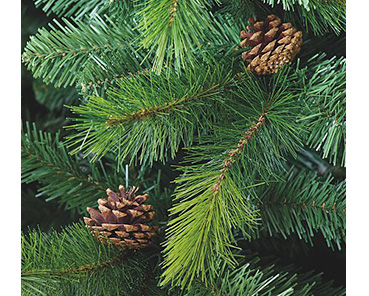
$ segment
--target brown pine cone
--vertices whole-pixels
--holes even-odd
[[[133,249],[143,248],[151,244],[156,235],[157,226],[146,225],[153,219],[155,213],[152,205],[144,205],[148,197],[147,194],[135,196],[138,188],[134,187],[126,192],[124,186],[120,185],[118,194],[110,189],[105,190],[108,196],[108,200],[102,198],[98,200],[98,210],[88,207],[87,210],[91,218],[84,217],[85,224],[91,231],[94,236],[99,240],[105,243],[109,241],[118,247]]]
[[[263,21],[256,22],[252,19],[249,20],[250,24],[246,30],[241,31],[240,36],[242,40],[240,44],[243,47],[252,47],[252,48],[242,53],[243,60],[249,62],[247,69],[252,72],[258,75],[264,75],[278,72],[284,65],[292,62],[295,57],[300,51],[303,41],[302,36],[302,32],[293,27],[291,23],[282,23],[281,19],[274,15],[268,15],[266,19]]]

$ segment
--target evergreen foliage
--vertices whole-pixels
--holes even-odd
[[[96,11],[100,11],[102,7],[106,1],[102,0],[97,0],[93,1],[87,0],[80,1],[70,0],[34,0],[36,7],[39,7],[43,5],[42,9],[48,14],[55,13],[59,16],[63,16],[67,17],[74,16],[78,19],[85,14],[92,14]]]
[[[38,130],[34,124],[32,125],[27,122],[22,133],[22,183],[40,182],[43,186],[38,191],[37,197],[44,196],[49,200],[57,199],[60,203],[65,204],[67,209],[75,208],[80,212],[84,212],[87,206],[94,206],[98,198],[105,196],[105,190],[109,187],[117,186],[127,177],[118,173],[114,170],[107,171],[102,162],[94,164],[87,161],[82,161],[80,156],[71,157],[63,143],[59,138],[59,133],[54,137],[50,134]]]
[[[294,26],[303,31],[305,38],[309,33],[317,36],[321,36],[331,32],[337,35],[345,31],[346,15],[346,10],[345,3],[341,1],[301,0],[284,0],[280,1],[272,0],[254,0],[250,1],[238,0],[228,1],[230,0],[222,1],[225,5],[218,11],[223,14],[230,14],[239,22],[243,22],[249,18],[256,15],[258,19],[263,19],[267,14],[276,13],[285,20],[289,20]]]
[[[33,230],[26,235],[22,233],[22,295],[132,295],[141,291],[145,293],[150,291],[151,295],[163,295],[149,279],[156,275],[149,270],[151,262],[145,259],[146,253],[127,251],[119,251],[111,245],[104,245],[96,241],[79,222],[66,227],[60,232],[52,231],[46,234],[38,230]],[[188,291],[168,290],[168,295],[181,295],[185,296],[200,295],[289,295],[345,295],[343,287],[333,287],[330,282],[322,282],[321,275],[313,272],[302,273],[292,266],[286,266],[274,260],[262,260],[254,254],[249,254],[238,260],[239,268],[231,269],[222,259],[218,258],[215,263],[218,270],[219,276],[215,278],[207,285],[197,279]],[[143,281],[147,281],[143,288],[138,284]]]
[[[206,132],[219,117],[219,113],[227,111],[219,105],[223,99],[222,94],[224,87],[232,83],[232,78],[227,68],[223,69],[219,66],[197,68],[185,71],[179,77],[171,69],[159,76],[149,70],[119,80],[116,87],[112,88],[105,97],[91,96],[84,105],[71,107],[72,112],[80,115],[79,123],[71,126],[79,132],[70,137],[70,142],[76,147],[73,152],[83,151],[88,155],[92,155],[92,160],[99,159],[110,151],[117,155],[118,163],[122,163],[128,156],[141,162],[166,161],[168,156],[173,158],[176,154],[180,145],[189,146],[193,141],[194,134]]]
[[[346,60],[342,57],[338,59],[334,57],[329,60],[323,60],[325,55],[320,55],[312,58],[311,62],[311,67],[309,67],[309,79],[306,86],[306,116],[302,119],[308,123],[310,133],[307,139],[307,144],[317,151],[322,151],[322,157],[327,159],[335,165],[345,166],[346,118],[346,86],[345,82],[346,74]]]
[[[307,10],[314,9],[319,5],[324,5],[328,6],[328,1],[308,0],[260,0],[262,1],[269,4],[269,5],[274,6],[275,4],[279,4],[281,3],[284,10],[293,10],[294,6],[298,4]],[[334,0],[329,2],[329,4],[333,5],[337,4],[341,4],[341,5],[346,1],[342,0]]]
[[[34,4],[54,19],[45,27],[46,18],[33,23],[29,17],[24,24],[22,61],[35,79],[23,72],[22,111],[22,295],[199,295],[285,295],[345,295],[345,289],[318,270],[310,272],[294,255],[316,252],[320,245],[337,260],[344,257],[346,237],[346,191],[345,170],[346,163],[345,22],[345,1],[297,0],[226,0],[222,1],[182,0],[117,1],[103,0],[33,0]],[[153,224],[158,225],[158,244],[141,251],[122,250],[98,242],[81,223],[75,223],[89,206],[96,207],[97,199],[105,197],[107,188],[117,188],[121,184],[127,187],[140,186],[140,192],[148,194],[157,214]],[[240,48],[240,31],[247,28],[249,18],[263,19],[269,14],[274,14],[303,32],[304,43],[297,61],[272,75],[257,76],[247,71],[240,55],[249,48]],[[286,256],[287,246],[292,240],[294,251]],[[268,253],[283,260],[276,262],[267,257]],[[34,220],[36,213],[43,213],[44,217]],[[256,248],[260,255],[249,255]],[[300,263],[289,266],[287,260]]]
[[[345,220],[345,210],[346,198],[345,193],[346,185],[345,180],[335,185],[333,182],[333,177],[329,176],[326,180],[323,180],[314,173],[301,171],[297,173],[292,170],[287,175],[284,182],[273,183],[259,194],[260,199],[259,206],[262,223],[261,229],[268,232],[271,236],[281,234],[285,239],[293,233],[295,233],[302,239],[312,244],[312,239],[317,231],[321,232],[326,240],[328,245],[333,248],[335,243],[339,249],[342,241],[345,241],[345,233],[346,229]]]
[[[294,154],[299,145],[299,139],[295,136],[302,133],[301,127],[292,120],[299,113],[297,75],[287,70],[280,73],[267,82],[262,80],[258,83],[251,74],[243,74],[231,94],[244,102],[237,108],[242,119],[232,123],[216,137],[206,145],[191,148],[190,155],[187,160],[191,165],[182,166],[183,174],[176,180],[177,186],[175,196],[177,203],[171,210],[172,219],[168,222],[167,239],[165,246],[165,267],[163,284],[170,282],[179,283],[183,286],[191,283],[196,275],[200,274],[202,280],[206,279],[204,266],[208,266],[211,275],[215,276],[214,256],[225,257],[231,264],[234,260],[230,247],[234,241],[232,229],[239,228],[244,224],[251,227],[257,222],[256,211],[251,206],[247,197],[254,194],[254,187],[278,179],[278,171],[283,170],[283,153],[289,152]]]
[[[149,264],[140,253],[121,253],[111,245],[106,246],[96,241],[85,227],[80,224],[74,224],[65,228],[60,232],[53,231],[47,234],[34,229],[26,235],[22,235],[22,295],[122,295],[131,295],[135,292],[140,290],[140,283],[145,280],[145,270]]]
[[[80,19],[84,17],[93,17],[100,14],[104,13],[109,8],[118,6],[117,1],[103,0],[84,0],[80,1],[72,0],[34,0],[36,7],[41,7],[42,5],[42,10],[48,15],[54,12],[57,16],[70,17],[72,16],[76,19]]]
[[[308,33],[312,33],[315,35],[323,35],[327,33],[332,32],[338,35],[343,31],[345,31],[346,15],[346,7],[344,2],[339,0],[328,1],[314,0],[309,0],[308,9],[299,5],[295,5],[294,8],[285,12],[284,17],[288,19],[292,20],[302,28]]]
[[[50,32],[45,28],[39,29],[38,34],[31,37],[31,39],[27,44],[22,57],[28,69],[32,71],[35,78],[41,77],[46,84],[52,83],[56,87],[63,87],[75,85],[77,83],[82,85],[82,91],[89,87],[99,87],[122,75],[138,71],[143,66],[139,63],[143,60],[144,54],[140,59],[133,42],[135,34],[132,30],[132,25],[126,22],[116,25],[107,17],[105,22],[100,16],[95,16],[88,25],[81,21],[73,22],[67,19],[63,19],[64,27],[58,20],[54,20],[55,26],[50,24]]]
[[[231,295],[237,296],[250,295],[273,295],[280,296],[297,295],[301,296],[306,295],[337,295],[345,295],[345,291],[340,287],[333,287],[331,283],[326,283],[322,282],[321,275],[311,272],[307,273],[296,272],[296,268],[292,266],[282,266],[280,262],[271,259],[262,261],[257,255],[253,254],[246,256],[248,263],[244,263],[245,259],[241,260],[240,265],[237,269],[231,269],[219,259],[216,262],[219,272],[219,276],[215,278],[214,282],[206,286],[201,282],[198,281],[187,291],[182,295],[189,296]]]
[[[343,30],[345,30],[346,8],[345,0],[334,0],[330,1],[312,0],[257,0],[267,3],[273,7],[276,6],[280,6],[285,12],[285,17],[294,21],[300,24],[302,28],[307,31],[311,30],[314,35],[321,35],[330,31],[332,31],[338,35]]]
[[[187,66],[193,66],[194,55],[194,51],[206,41],[208,35],[205,31],[212,31],[213,26],[211,21],[212,15],[206,8],[208,5],[204,0],[190,0],[186,1],[172,0],[151,0],[144,3],[136,15],[141,19],[137,28],[143,32],[143,36],[140,42],[144,48],[148,48],[153,52],[155,51],[153,66],[156,71],[160,73],[163,67],[168,67],[173,63],[176,69],[184,68],[186,63],[190,64]]]

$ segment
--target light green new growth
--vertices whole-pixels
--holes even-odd
[[[212,30],[211,15],[207,9],[207,5],[206,1],[200,0],[149,0],[141,5],[137,15],[140,20],[138,29],[143,32],[143,36],[140,42],[143,48],[149,48],[151,52],[155,52],[153,64],[154,70],[160,73],[164,67],[169,67],[173,66],[177,69],[193,66],[194,53],[201,44],[206,41],[206,31]]]
[[[235,264],[232,253],[232,245],[234,241],[231,230],[243,223],[252,228],[257,221],[255,213],[231,179],[226,179],[219,191],[215,192],[212,188],[217,182],[219,175],[217,171],[207,173],[188,174],[176,182],[185,182],[177,187],[176,200],[182,200],[171,209],[171,215],[175,217],[168,223],[167,239],[164,245],[166,250],[162,286],[169,283],[179,284],[183,287],[190,285],[196,276],[200,277],[202,281],[206,281],[206,275],[205,271],[208,267],[210,275],[216,276],[217,270],[213,259],[221,255],[231,266]]]
[[[207,271],[212,278],[218,275],[217,268],[214,264],[214,257],[222,257],[230,266],[235,264],[232,250],[235,240],[231,232],[235,229],[252,229],[258,223],[257,209],[250,204],[250,195],[255,195],[254,187],[279,177],[275,174],[283,168],[284,159],[283,154],[288,151],[293,154],[301,142],[295,135],[301,134],[301,128],[292,120],[299,112],[296,75],[287,69],[272,77],[270,81],[258,80],[247,72],[241,75],[236,86],[225,94],[243,100],[242,104],[233,106],[239,113],[241,119],[227,122],[228,129],[224,127],[218,136],[213,135],[206,145],[191,148],[187,161],[192,164],[179,167],[185,172],[176,181],[175,199],[177,202],[171,210],[171,217],[166,234],[162,280],[162,285],[171,284],[189,287],[196,276],[206,282]],[[250,232],[244,232],[245,237],[249,236]],[[285,147],[285,152],[278,147]]]

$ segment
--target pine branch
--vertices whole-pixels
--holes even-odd
[[[246,1],[242,0],[222,1],[223,5],[219,12],[222,15],[230,15],[238,22],[247,21],[248,17],[262,19],[268,14],[277,14],[284,22],[290,22],[296,27],[303,32],[305,41],[307,35],[311,33],[316,36],[322,36],[328,33],[332,32],[337,35],[345,31],[346,19],[346,9],[344,1],[306,0],[250,0]],[[239,31],[244,29],[246,26],[245,24]]]
[[[231,250],[235,240],[232,234],[233,229],[242,229],[242,225],[252,228],[257,224],[257,211],[250,203],[248,196],[255,194],[254,187],[260,184],[269,182],[273,178],[278,178],[276,171],[283,170],[284,159],[282,155],[288,151],[294,154],[301,140],[296,137],[302,131],[295,121],[299,113],[297,75],[288,69],[272,77],[270,81],[258,80],[246,72],[231,93],[243,103],[232,107],[238,110],[240,118],[220,128],[218,136],[213,135],[212,140],[198,147],[192,147],[185,166],[179,168],[185,172],[174,181],[178,184],[175,193],[177,203],[171,210],[172,219],[168,222],[164,254],[164,271],[162,277],[162,285],[168,284],[179,285],[183,288],[190,286],[195,277],[199,276],[202,281],[206,281],[206,270],[210,273],[210,277],[217,277],[217,269],[212,258],[220,256],[231,266],[236,264]],[[250,233],[243,231],[244,235],[249,237]]]
[[[233,44],[229,44],[230,40],[239,35],[239,29],[233,30],[238,25],[233,22],[222,22],[225,20],[211,14],[211,6],[208,1],[198,0],[151,0],[137,6],[138,10],[137,15],[140,21],[137,29],[141,32],[142,36],[140,40],[141,47],[146,49],[154,55],[153,70],[160,74],[163,69],[167,67],[173,67],[178,71],[193,67],[197,64],[201,65],[200,59],[206,59],[212,55],[213,50],[219,50],[219,47],[225,47],[229,50],[233,49]],[[213,1],[213,4],[218,5],[217,1]]]
[[[335,286],[332,280],[328,281],[324,281],[323,277],[323,273],[318,273],[313,270],[313,271],[302,273],[301,271],[298,275],[298,285],[295,290],[299,292],[295,294],[297,295],[306,296],[310,295],[323,296],[329,296],[333,295],[338,296],[346,296],[346,291],[345,287],[339,286]]]
[[[195,133],[205,132],[219,116],[220,110],[225,110],[223,116],[227,115],[226,110],[220,108],[223,88],[232,82],[232,78],[225,68],[221,70],[221,66],[197,68],[184,72],[179,76],[169,69],[160,76],[148,71],[119,80],[117,89],[113,88],[105,98],[95,96],[88,99],[84,105],[71,107],[72,112],[78,114],[82,117],[75,120],[80,122],[70,127],[79,131],[69,139],[69,145],[76,147],[73,152],[83,151],[88,155],[92,155],[92,160],[99,159],[109,151],[116,153],[118,162],[122,162],[128,155],[133,159],[152,164],[155,160],[165,161],[170,157],[174,157],[180,145],[190,146]]]
[[[335,185],[331,176],[324,181],[313,173],[303,172],[296,173],[291,170],[287,175],[284,182],[272,184],[259,194],[260,202],[258,202],[262,223],[261,230],[268,232],[271,236],[281,234],[285,239],[294,232],[301,238],[312,244],[312,238],[318,231],[322,233],[329,247],[334,248],[335,243],[340,250],[341,241],[345,241],[346,198],[345,194],[346,186],[345,180]]]
[[[237,36],[237,44],[240,40],[239,32],[245,28],[246,28],[247,24],[242,24],[243,22],[247,22],[248,18],[253,18],[255,15],[257,6],[254,0],[245,1],[241,0],[223,0],[221,7],[215,14],[215,16],[222,15],[226,17],[230,17],[233,18],[235,23],[240,26]]]
[[[205,31],[208,35],[206,40],[202,42],[201,47],[194,51],[195,58],[193,62],[197,65],[192,67],[200,67],[204,65],[224,64],[227,65],[232,61],[233,67],[237,72],[242,71],[241,54],[239,50],[240,31],[246,27],[245,20],[245,16],[241,19],[236,19],[233,15],[229,14],[220,13],[217,10],[212,17],[212,30]]]
[[[284,266],[276,260],[272,261],[269,259],[261,260],[255,255],[247,255],[245,259],[239,261],[240,267],[233,269],[229,268],[220,258],[216,259],[219,271],[219,275],[215,278],[211,284],[206,285],[202,282],[197,280],[192,287],[181,295],[186,296],[209,296],[213,295],[222,296],[230,295],[235,296],[252,295],[265,296],[274,295],[279,296],[296,295],[300,296],[317,295],[324,295],[328,296],[333,295],[345,295],[345,290],[341,287],[333,287],[331,282],[324,282],[321,275],[313,272],[306,273],[296,272],[296,268],[292,266]]]
[[[287,11],[285,17],[288,19],[292,20],[307,32],[311,31],[315,36],[321,36],[331,31],[338,35],[342,32],[346,32],[346,8],[345,1],[338,1],[310,0],[310,8],[308,11],[300,6],[295,6],[296,12],[291,11]]]
[[[22,57],[28,69],[32,71],[35,78],[41,77],[46,84],[53,83],[55,87],[64,87],[73,85],[77,83],[82,84],[83,89],[93,84],[114,80],[124,74],[137,71],[148,65],[148,63],[140,64],[143,60],[143,56],[136,52],[133,41],[136,37],[132,30],[131,24],[123,23],[118,26],[108,19],[108,24],[101,18],[96,16],[89,25],[77,20],[74,24],[66,19],[63,19],[65,26],[54,20],[56,27],[50,24],[50,31],[44,28],[38,30],[38,34],[32,37],[27,44]]]
[[[333,4],[338,3],[344,5],[346,1],[344,0],[334,0],[330,1],[324,0],[260,0],[266,3],[267,3],[272,6],[281,3],[284,10],[293,10],[294,6],[298,4],[299,5],[303,7],[307,10],[309,10],[313,7],[319,3],[322,4]]]
[[[320,36],[332,31],[338,36],[340,32],[345,31],[346,19],[346,8],[345,1],[306,0],[281,0],[282,5],[279,5],[280,1],[270,0],[260,0],[274,7],[284,9],[283,15],[283,19],[293,21],[299,28],[303,29],[306,33],[310,31],[315,35]]]
[[[58,199],[59,202],[66,205],[67,209],[77,208],[81,212],[85,211],[85,207],[94,205],[97,199],[105,195],[105,190],[110,187],[117,186],[122,182],[122,176],[115,172],[108,174],[101,162],[96,165],[87,162],[81,161],[80,157],[71,157],[63,144],[59,139],[58,133],[54,139],[50,133],[44,133],[37,130],[35,125],[31,126],[27,121],[25,132],[22,131],[22,182],[29,183],[37,181],[44,185],[39,190],[38,196],[48,196],[47,200]]]
[[[262,296],[271,295],[293,295],[295,283],[295,276],[291,277],[288,273],[278,274],[274,270],[272,265],[262,269],[255,266],[259,260],[256,256],[242,266],[232,270],[220,260],[216,260],[218,265],[219,275],[214,279],[214,283],[207,285],[200,281],[196,281],[190,289],[183,294],[186,296],[208,296],[212,295],[223,296],[231,295],[235,296],[248,295],[258,295]]]
[[[301,119],[306,123],[310,131],[307,138],[307,143],[311,148],[322,152],[322,157],[327,159],[334,165],[346,166],[345,156],[346,152],[346,92],[346,61],[343,57],[338,59],[334,57],[329,60],[324,60],[325,54],[315,56],[310,60],[309,69],[309,78],[306,83],[306,88],[305,92],[306,98],[306,108],[305,117]]]
[[[101,12],[102,8],[106,5],[108,1],[104,0],[84,0],[80,1],[72,0],[34,0],[36,7],[43,6],[42,9],[48,16],[52,13],[54,13],[58,16],[62,16],[66,17],[75,16],[76,19],[80,19],[86,14],[92,17],[96,13]]]
[[[22,295],[94,295],[129,295],[134,291],[138,291],[145,274],[147,263],[139,253],[131,254],[120,253],[113,245],[104,245],[96,241],[86,228],[80,223],[66,227],[59,233],[54,231],[48,234],[35,230],[26,235],[22,234]]]
[[[211,29],[210,22],[210,16],[205,2],[201,0],[192,0],[188,1],[174,0],[150,0],[144,4],[137,14],[140,20],[138,28],[143,33],[143,37],[140,42],[144,48],[148,48],[152,51],[156,51],[153,66],[156,71],[160,73],[164,66],[171,66],[173,59],[175,68],[178,69],[185,67],[185,60],[191,64],[194,58],[193,53],[195,47],[200,46],[202,40],[206,40],[204,31]]]
[[[130,1],[108,0],[41,0],[34,0],[36,7],[41,7],[42,5],[42,9],[48,16],[53,13],[60,17],[72,17],[77,20],[82,19],[86,19],[93,18],[97,15],[104,15],[105,13],[111,16],[113,14],[129,8],[131,9],[134,7]]]
[[[248,202],[243,199],[243,195],[230,178],[224,179],[223,184],[219,191],[213,192],[212,188],[218,179],[219,172],[201,173],[189,174],[176,182],[186,182],[177,187],[176,199],[181,199],[181,203],[174,206],[171,210],[172,220],[168,223],[167,238],[164,245],[166,249],[164,265],[165,268],[162,285],[170,283],[184,287],[192,282],[196,275],[200,275],[201,279],[205,281],[205,270],[209,265],[211,274],[216,275],[216,268],[213,264],[213,258],[219,256],[226,257],[229,264],[234,265],[235,261],[232,261],[231,244],[234,239],[230,231],[240,223],[244,223],[251,227],[257,222],[254,211],[249,206]],[[202,183],[203,187],[197,186],[194,182]],[[231,190],[223,190],[227,185]]]
[[[246,27],[242,22],[262,7],[265,13],[276,5],[282,19],[316,36],[331,32],[338,34],[345,31],[345,1],[305,0],[269,0],[225,1],[216,14],[217,1],[189,0],[112,1],[108,0],[34,0],[48,14],[73,18],[40,30],[28,43],[22,60],[39,80],[33,85],[37,91],[40,81],[58,87],[69,87],[53,96],[54,88],[46,85],[36,95],[36,100],[51,110],[58,110],[64,104],[74,104],[75,96],[70,87],[77,85],[86,97],[80,106],[69,107],[78,117],[70,128],[76,131],[66,142],[27,123],[22,135],[22,183],[38,182],[41,186],[38,196],[46,196],[69,209],[83,211],[105,193],[106,188],[118,186],[126,176],[118,171],[127,160],[142,164],[141,172],[152,173],[146,167],[157,161],[165,162],[174,158],[183,145],[188,152],[184,163],[177,168],[183,173],[176,179],[175,204],[170,211],[171,217],[166,233],[161,291],[152,287],[157,284],[146,255],[136,252],[124,253],[96,241],[82,224],[75,224],[57,232],[44,233],[38,230],[22,236],[22,295],[166,295],[169,284],[176,295],[304,295],[345,295],[344,290],[323,282],[320,274],[313,273],[301,274],[294,268],[285,268],[273,263],[260,263],[258,258],[247,257],[247,262],[238,260],[237,247],[238,235],[251,240],[261,232],[286,237],[294,232],[304,241],[311,242],[316,232],[321,232],[331,248],[345,241],[345,181],[339,183],[331,177],[324,181],[313,174],[288,172],[285,183],[286,155],[295,156],[303,143],[319,151],[333,164],[345,165],[345,62],[343,58],[324,61],[325,56],[312,59],[306,70],[286,69],[270,77],[258,78],[247,72],[234,76],[227,64],[235,55],[239,59],[239,31]],[[166,190],[156,201],[160,221],[167,221],[167,209],[172,203]],[[156,190],[145,174],[137,177],[140,183],[144,178]],[[113,163],[110,152],[117,156]]]

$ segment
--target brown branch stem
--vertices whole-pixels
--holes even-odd
[[[28,154],[27,158],[34,158],[40,163],[44,166],[49,168],[54,171],[55,171],[56,174],[64,174],[68,177],[69,175],[68,180],[70,180],[74,179],[84,183],[87,183],[87,187],[95,187],[105,192],[106,188],[101,185],[100,183],[96,182],[92,182],[87,179],[88,178],[83,178],[79,176],[77,176],[71,171],[66,170],[62,168],[56,164],[48,161],[44,161],[42,157],[33,153],[28,149],[22,147],[21,151],[26,153]]]
[[[49,269],[31,270],[21,272],[21,276],[33,275],[42,274],[53,276],[62,276],[68,274],[77,274],[88,273],[96,271],[96,270],[106,268],[111,266],[120,262],[123,258],[122,254],[118,254],[118,255],[111,259],[106,261],[95,264],[88,264],[80,266],[69,268],[60,269],[54,270]]]
[[[219,192],[222,181],[226,178],[226,173],[228,172],[232,165],[236,160],[236,159],[243,151],[247,146],[249,141],[250,141],[257,131],[259,131],[266,119],[267,111],[265,110],[260,116],[258,120],[252,124],[250,128],[246,131],[245,135],[240,139],[237,145],[237,148],[232,149],[229,153],[228,155],[229,157],[224,161],[222,169],[220,170],[220,174],[217,182],[211,189],[216,192]]]
[[[141,109],[132,113],[120,116],[115,116],[109,117],[106,121],[106,127],[111,128],[115,127],[134,121],[141,121],[149,117],[155,117],[159,113],[165,112],[169,112],[182,106],[191,101],[193,101],[207,94],[211,94],[211,93],[216,91],[221,85],[217,84],[207,89],[202,91],[195,96],[189,96],[176,100],[144,109]]]
[[[314,200],[311,204],[301,203],[289,203],[285,200],[283,203],[273,202],[268,202],[258,203],[258,207],[269,206],[277,207],[275,206],[286,207],[290,207],[308,209],[315,209],[325,211],[326,213],[333,212],[337,212],[337,213],[341,212],[346,215],[346,210],[344,209],[340,211],[337,210],[337,203],[335,202],[332,207],[326,207],[325,203],[320,204],[322,205],[317,205]]]
[[[171,25],[174,21],[175,18],[177,14],[177,8],[179,5],[179,0],[173,0],[172,3],[173,3],[170,9],[169,25]]]

